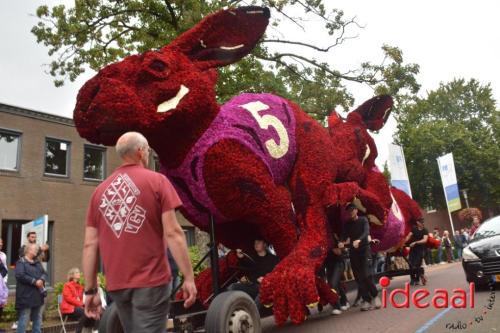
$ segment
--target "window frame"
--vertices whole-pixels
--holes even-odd
[[[181,226],[181,227],[183,230],[186,240],[188,247],[194,246],[196,245],[196,241],[195,228],[191,226]]]
[[[23,133],[20,131],[0,127],[0,132],[10,135],[17,135],[18,137],[18,143],[16,161],[17,169],[5,169],[0,166],[0,171],[2,172],[6,172],[19,173],[21,169],[21,161],[22,143],[22,139]]]
[[[83,149],[83,161],[82,176],[84,181],[99,182],[103,181],[107,176],[107,148],[103,146],[100,145],[84,144]],[[88,148],[98,150],[102,152],[103,153],[102,166],[102,179],[92,178],[85,177],[85,149]]]
[[[70,178],[71,174],[71,153],[72,149],[71,145],[71,141],[68,140],[51,137],[45,137],[44,146],[43,145],[44,162],[42,167],[43,169],[43,175],[48,177],[65,178]],[[47,142],[50,141],[61,143],[65,143],[68,145],[66,159],[66,174],[62,175],[63,174],[58,174],[46,172],[47,154]]]

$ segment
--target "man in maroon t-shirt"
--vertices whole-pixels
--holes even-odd
[[[97,268],[98,256],[100,252],[106,274],[107,288],[116,304],[121,323],[126,333],[144,333],[165,332],[171,289],[171,275],[165,253],[167,244],[184,277],[183,289],[186,308],[194,303],[197,291],[194,282],[194,276],[189,257],[185,236],[175,217],[175,209],[181,205],[181,201],[171,184],[165,176],[147,169],[150,148],[146,139],[140,133],[127,132],[118,139],[116,149],[124,163],[96,188],[91,199],[87,214],[83,255],[83,268],[85,280],[85,309],[86,315],[92,318],[99,318],[101,310],[100,298],[97,292]]]

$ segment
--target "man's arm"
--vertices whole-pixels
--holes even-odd
[[[413,235],[414,234],[410,231],[406,237],[404,243],[405,244],[410,240]]]
[[[243,267],[246,268],[250,268],[252,265],[253,267],[254,262],[249,259],[243,252],[241,249],[237,249],[236,252],[238,260],[238,265]]]
[[[190,260],[188,253],[188,250],[184,232],[178,223],[175,215],[175,211],[172,209],[162,213],[162,221],[164,233],[164,239],[166,239],[168,247],[184,278],[184,282],[182,287],[184,294],[185,301],[184,306],[187,307],[191,306],[195,302],[197,291],[194,282],[194,275]]]
[[[369,235],[369,223],[367,218],[362,218],[363,224],[363,229],[361,234],[358,238],[358,240],[361,240],[368,237]]]
[[[97,276],[98,252],[99,254],[98,243],[98,232],[97,228],[86,226],[85,231],[85,235],[83,249],[83,259],[82,263],[83,271],[85,282],[85,286],[87,290],[98,287]]]
[[[50,250],[48,245],[46,244],[45,244],[41,246],[41,250],[42,252],[41,257],[41,261],[44,262],[48,262],[50,259]]]
[[[424,238],[420,240],[415,242],[415,244],[426,244],[428,239],[428,235],[426,234],[422,237]]]
[[[352,243],[353,247],[357,249],[363,239],[367,238],[368,242],[372,241],[371,240],[371,238],[369,234],[369,229],[368,220],[365,218],[360,218],[363,224],[362,227],[362,231],[358,239],[354,240],[353,241]]]

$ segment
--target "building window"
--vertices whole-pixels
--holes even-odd
[[[45,150],[45,166],[44,173],[50,175],[65,176],[69,176],[69,168],[70,146],[69,142],[53,139],[46,139]]]
[[[186,239],[188,247],[196,245],[195,244],[195,238],[194,227],[182,227],[185,234]]]
[[[8,275],[8,284],[10,288],[15,288],[16,283],[15,274],[15,266],[20,255],[19,251],[21,247],[26,241],[26,235],[22,235],[21,230],[24,223],[31,222],[28,220],[2,220],[1,232],[3,243],[3,247],[2,251],[6,253],[7,257]],[[49,221],[48,226],[48,242],[50,253],[50,258],[44,267],[46,269],[48,276],[47,284],[52,286],[52,271],[54,256],[52,239],[53,229],[53,221]]]
[[[0,170],[19,171],[20,158],[20,133],[13,132],[5,130],[0,130]]]
[[[84,145],[84,162],[83,175],[84,179],[95,180],[103,180],[105,176],[105,154],[106,150],[104,148],[92,146]]]
[[[158,155],[153,151],[153,152],[150,156],[150,158],[149,165],[152,166],[152,170],[156,172],[159,172],[161,167]]]

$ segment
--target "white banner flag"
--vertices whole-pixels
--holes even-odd
[[[391,174],[391,185],[407,193],[411,198],[412,196],[411,189],[408,175],[404,156],[402,148],[399,145],[389,144],[389,170]]]
[[[452,212],[461,209],[461,205],[458,186],[457,181],[455,170],[453,156],[451,152],[445,155],[438,158],[438,164],[441,177],[446,200],[450,212]]]

